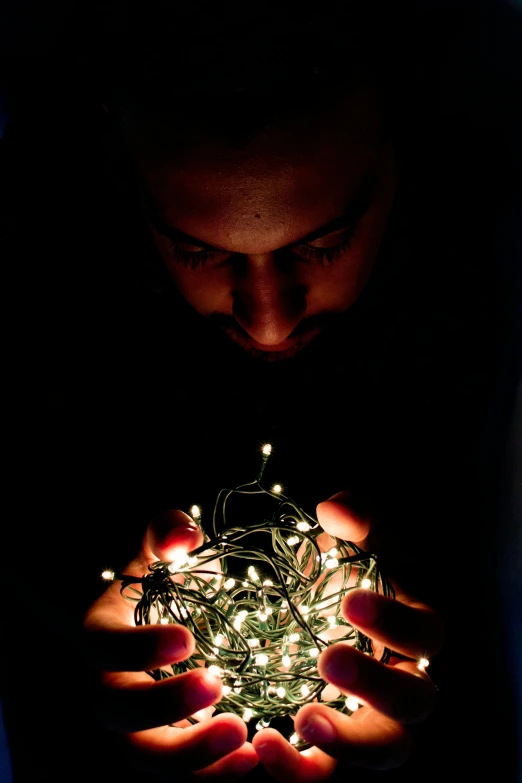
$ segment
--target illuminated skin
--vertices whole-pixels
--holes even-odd
[[[369,277],[384,234],[396,191],[397,177],[393,146],[384,134],[377,99],[371,90],[361,89],[338,97],[321,116],[296,115],[259,135],[244,150],[213,142],[189,126],[190,143],[179,128],[162,118],[160,126],[148,117],[128,132],[129,148],[146,195],[143,203],[156,245],[179,291],[198,313],[217,322],[247,353],[272,362],[293,356],[322,330],[331,315],[345,312],[359,296]],[[333,260],[324,257],[325,251],[336,254]]]

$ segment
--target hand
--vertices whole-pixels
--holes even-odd
[[[393,656],[387,665],[356,650],[348,642],[340,642],[327,648],[320,656],[318,666],[320,675],[344,694],[354,696],[362,706],[351,717],[318,703],[307,704],[298,711],[294,721],[295,731],[313,746],[301,752],[294,748],[275,729],[265,728],[254,736],[253,745],[263,765],[276,780],[323,781],[330,776],[339,760],[368,769],[385,770],[400,766],[407,758],[411,749],[411,737],[405,725],[421,721],[428,716],[435,703],[435,688],[427,674],[418,668],[418,661],[436,653],[442,645],[443,633],[441,617],[427,606],[402,593],[396,587],[396,598],[392,599],[364,589],[353,589],[343,600],[342,611],[345,618],[375,642],[413,660],[406,661]],[[324,531],[317,539],[323,551],[334,545],[330,536],[351,541],[365,550],[370,526],[368,520],[362,519],[350,509],[348,493],[340,493],[317,506],[317,518]]]
[[[237,715],[222,714],[211,719],[212,705],[220,701],[222,688],[221,681],[202,668],[156,682],[145,672],[190,658],[195,649],[194,639],[189,630],[181,625],[152,625],[135,627],[132,604],[120,595],[120,585],[114,582],[89,609],[84,620],[87,647],[91,661],[98,667],[100,686],[96,694],[96,711],[103,725],[121,736],[133,766],[140,766],[144,772],[178,777],[181,769],[187,774],[182,780],[234,780],[241,777],[257,764],[258,758],[250,743],[245,742],[247,735],[246,725]],[[141,577],[147,572],[149,564],[155,560],[170,561],[181,551],[191,551],[203,543],[202,533],[189,516],[180,511],[172,511],[164,514],[150,524],[144,536],[141,553],[125,569],[126,574]],[[182,721],[200,711],[201,722],[196,726]],[[182,728],[168,725],[181,722]]]

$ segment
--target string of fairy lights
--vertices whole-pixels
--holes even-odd
[[[268,726],[274,719],[292,715],[304,704],[317,700],[350,716],[359,706],[357,700],[343,695],[318,674],[318,657],[325,648],[341,640],[368,655],[377,655],[371,640],[347,622],[341,613],[341,601],[350,590],[363,587],[394,597],[393,588],[381,573],[376,556],[347,541],[328,538],[335,543],[324,552],[316,539],[323,532],[317,521],[284,493],[280,484],[266,490],[261,482],[272,447],[268,443],[262,447],[260,468],[256,480],[218,493],[212,519],[212,534],[206,534],[203,545],[171,562],[153,562],[143,578],[104,571],[105,579],[121,579],[121,595],[135,603],[134,618],[136,625],[177,623],[185,625],[193,634],[196,644],[195,653],[186,660],[150,673],[157,681],[204,665],[221,677],[224,696],[216,706],[218,712],[233,712],[248,722],[254,719],[257,730]],[[261,495],[270,500],[271,513],[258,522],[246,525],[231,520],[228,508],[231,496],[246,496],[253,504]],[[289,739],[298,749],[306,748],[306,743],[294,732]],[[201,526],[201,511],[193,505],[190,516]],[[391,655],[388,649],[380,648],[379,660],[386,663]],[[243,559],[249,562],[245,569],[240,566]]]

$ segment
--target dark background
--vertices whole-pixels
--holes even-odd
[[[97,575],[104,566],[121,567],[134,554],[147,519],[158,509],[197,502],[207,509],[219,487],[251,479],[257,465],[257,444],[270,439],[277,445],[270,473],[312,510],[314,503],[348,485],[375,505],[390,568],[423,588],[422,596],[446,614],[450,650],[429,670],[441,687],[441,709],[418,734],[415,755],[404,770],[384,777],[405,781],[453,769],[471,774],[502,769],[505,781],[519,781],[521,686],[521,547],[520,406],[514,407],[520,369],[521,146],[520,141],[521,48],[520,17],[513,3],[425,3],[439,18],[440,58],[433,66],[435,115],[406,167],[401,202],[382,257],[404,256],[406,265],[389,276],[384,262],[341,330],[350,350],[343,354],[335,343],[287,368],[253,368],[246,360],[238,374],[235,355],[185,310],[154,264],[153,252],[127,211],[124,192],[103,188],[103,119],[76,107],[67,93],[47,89],[54,75],[45,58],[64,6],[25,4],[10,8],[0,25],[4,58],[0,77],[2,122],[2,209],[8,300],[6,429],[13,475],[7,494],[7,561],[1,578],[5,597],[2,690],[16,780],[70,780],[72,764],[96,770],[103,743],[85,712],[86,696],[80,684],[76,712],[65,697],[83,676],[67,633],[76,634],[78,617],[101,588]],[[177,345],[174,363],[169,340],[179,322],[190,326],[191,341]],[[67,705],[59,732],[48,731],[52,703]],[[333,460],[338,429],[347,445],[343,460]],[[20,611],[32,618],[25,636],[19,629]],[[328,385],[318,379],[327,358],[331,359]],[[391,311],[383,292],[394,290]],[[418,274],[419,249],[427,263]],[[182,423],[176,413],[180,405],[187,414]],[[143,274],[151,276],[144,295]],[[306,421],[313,400],[314,420]],[[349,412],[339,421],[340,405]],[[200,475],[211,477],[202,489]]]

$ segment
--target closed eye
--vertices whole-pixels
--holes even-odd
[[[360,219],[352,223],[350,227],[331,233],[310,243],[296,244],[285,249],[304,260],[318,263],[322,265],[326,263],[331,264],[347,252],[360,225]],[[206,263],[231,255],[231,252],[203,248],[190,251],[183,247],[183,242],[171,240],[169,246],[175,261],[193,270],[204,267]]]

